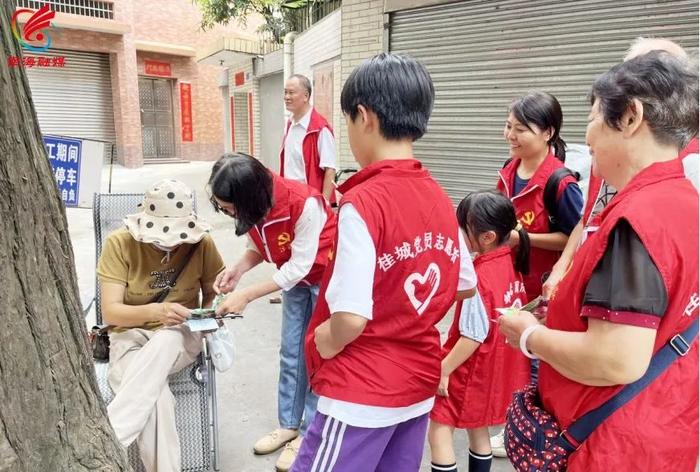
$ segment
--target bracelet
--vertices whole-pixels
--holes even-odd
[[[544,326],[538,323],[526,328],[522,333],[520,337],[519,344],[520,349],[523,354],[527,357],[531,359],[538,359],[538,357],[534,355],[527,350],[527,340],[532,333],[536,330]]]

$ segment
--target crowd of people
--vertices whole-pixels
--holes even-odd
[[[679,46],[667,40],[639,39],[622,62],[596,79],[592,86],[586,140],[592,156],[592,177],[585,203],[574,173],[566,168],[566,144],[560,135],[564,116],[555,96],[539,90],[513,100],[505,117],[504,137],[511,152],[491,189],[466,194],[457,207],[414,155],[412,144],[426,132],[436,92],[426,67],[408,56],[379,54],[352,71],[340,94],[350,148],[361,170],[334,189],[335,149],[332,127],[310,104],[311,82],[296,74],[285,83],[285,103],[290,113],[278,169],[269,170],[251,155],[227,153],[213,165],[208,184],[213,209],[235,219],[235,233],[249,240],[244,254],[226,268],[208,233],[209,227],[193,211],[192,191],[177,181],[160,181],[147,191],[140,212],[126,218],[124,227],[109,236],[98,264],[104,320],[112,326],[109,381],[116,395],[107,411],[118,438],[125,447],[137,440],[146,471],[180,471],[179,446],[167,376],[190,364],[201,348],[201,336],[183,326],[193,308],[210,306],[216,294],[224,294],[216,313],[243,313],[249,302],[282,290],[282,315],[277,428],[252,446],[257,455],[283,449],[276,468],[296,472],[419,471],[427,434],[433,472],[457,471],[453,430],[466,428],[469,438],[468,471],[490,471],[494,447],[503,444],[514,467],[521,471],[695,470],[698,454],[698,192],[685,174],[697,176],[698,68]],[[270,280],[238,287],[245,274],[264,261],[278,268]],[[444,345],[435,326],[456,303],[454,318]],[[489,428],[505,424],[505,431],[491,437]]]

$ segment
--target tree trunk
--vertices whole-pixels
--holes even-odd
[[[11,32],[10,21],[15,1],[2,1],[0,6],[0,317],[2,324],[0,331],[0,471],[54,472],[105,471],[130,471],[126,457],[111,428],[96,383],[91,356],[88,355],[85,324],[82,316],[73,256],[65,213],[44,148],[25,73],[22,67],[9,67],[8,56],[20,56],[20,49]],[[56,106],[61,106],[61,98],[56,96]]]

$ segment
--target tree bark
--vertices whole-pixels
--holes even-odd
[[[8,57],[22,54],[11,32],[10,21],[15,1],[2,1],[0,8],[0,316],[2,323],[0,330],[0,471],[54,472],[107,471],[130,471],[126,457],[111,428],[96,383],[92,360],[87,350],[86,329],[79,300],[77,280],[65,213],[44,148],[25,73],[22,67],[9,67]],[[61,106],[60,97],[56,97],[56,106]]]

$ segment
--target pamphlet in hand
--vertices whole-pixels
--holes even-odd
[[[503,308],[497,308],[496,310],[502,315],[513,314],[517,314],[521,311],[525,311],[529,312],[538,317],[545,316],[542,309],[547,307],[548,301],[540,295],[531,301],[526,304],[523,307],[518,299],[511,307]]]
[[[216,316],[216,309],[219,304],[226,296],[220,293],[213,301],[212,307],[208,308],[200,308],[192,309],[190,318],[184,323],[189,327],[192,332],[203,331],[216,330],[220,327],[216,319],[230,317],[234,318],[239,317],[242,315],[230,313],[220,316]]]
[[[207,331],[216,330],[219,328],[218,322],[214,318],[210,318],[196,319],[193,318],[186,321],[184,324],[188,326],[191,332]]]
[[[191,310],[191,317],[184,323],[189,327],[190,331],[195,332],[207,330],[215,330],[219,327],[217,322],[214,318],[216,314],[215,312],[215,308],[197,308]]]

